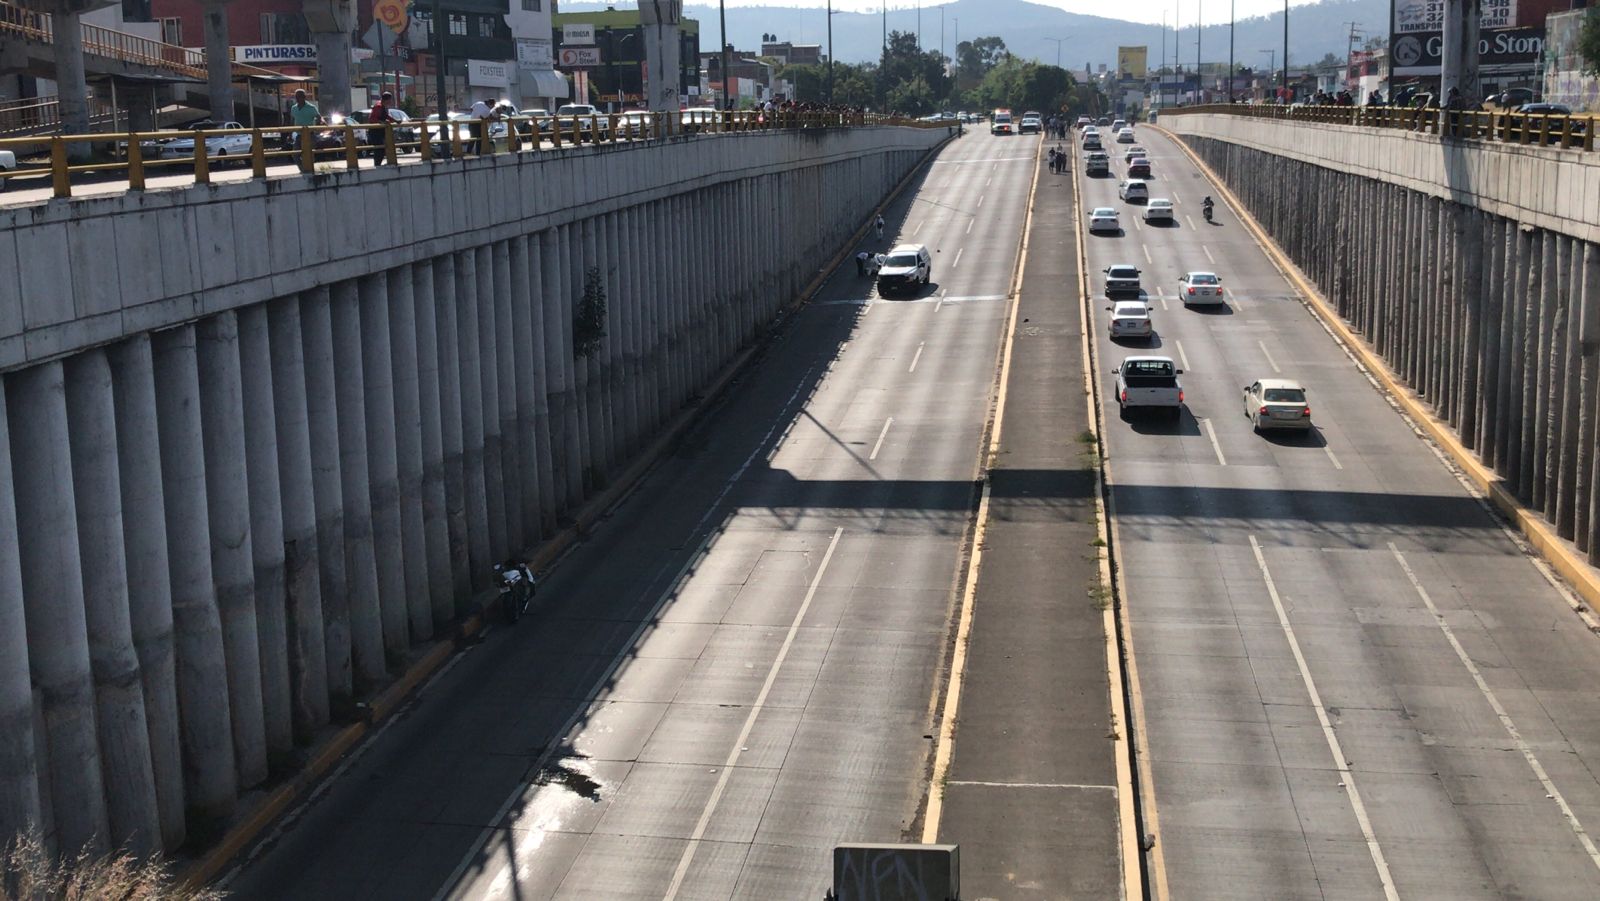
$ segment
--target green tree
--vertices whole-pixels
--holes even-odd
[[[997,36],[985,36],[969,41],[959,42],[956,48],[955,63],[956,79],[960,90],[970,90],[975,88],[998,63],[1009,55],[1003,40]]]
[[[1018,113],[1032,109],[1044,113],[1069,112],[1075,114],[1086,106],[1072,73],[1059,67],[1007,57],[988,72],[976,91],[977,106],[1009,108]]]
[[[826,98],[826,65],[792,64],[780,67],[777,71],[777,77],[792,82],[794,86],[794,99],[809,102],[823,102]]]
[[[864,108],[873,107],[876,103],[876,67],[870,64],[858,65],[845,64],[835,62],[834,70],[833,103],[841,105]]]
[[[945,59],[936,51],[921,51],[918,46],[915,33],[895,31],[890,33],[878,73],[879,94],[885,107],[909,113],[910,109],[895,106],[890,100],[891,96],[906,97],[921,96],[920,91],[911,91],[906,87],[920,78],[926,87],[930,105],[942,102],[950,93],[949,77],[945,74]]]
[[[1582,63],[1584,73],[1600,78],[1600,8],[1589,8],[1580,26],[1576,49]]]
[[[890,89],[886,101],[887,108],[895,111],[914,116],[922,116],[935,111],[939,98],[935,97],[931,88],[920,74],[907,81],[899,83]]]

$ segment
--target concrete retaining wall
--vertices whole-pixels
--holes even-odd
[[[1598,243],[1600,236],[1600,153],[1472,140],[1456,140],[1395,129],[1360,129],[1345,125],[1298,123],[1242,116],[1195,114],[1163,115],[1160,125],[1181,136],[1204,138],[1249,147],[1277,156],[1404,187],[1428,196],[1444,199],[1536,227]]]
[[[1397,183],[1191,133],[1183,139],[1205,159],[1340,313],[1433,408],[1523,503],[1539,512],[1595,564],[1600,564],[1600,415],[1600,354],[1600,247],[1596,243]],[[1600,214],[1591,197],[1590,225]]]
[[[171,849],[229,816],[240,794],[287,770],[333,717],[392,676],[414,649],[452,626],[499,561],[551,534],[558,518],[597,491],[812,279],[882,197],[945,137],[944,131],[887,128],[689,138],[642,150],[591,150],[53,204],[0,213],[0,319],[5,371],[0,399],[0,534],[0,602],[0,837],[35,823],[57,848]],[[603,337],[588,357],[573,351],[587,281],[604,288]]]

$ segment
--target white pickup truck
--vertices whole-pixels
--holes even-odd
[[[1121,417],[1126,419],[1129,410],[1136,408],[1161,408],[1174,418],[1180,414],[1185,395],[1176,376],[1182,373],[1171,358],[1155,356],[1126,357],[1121,365],[1112,372],[1116,376],[1115,391]]]

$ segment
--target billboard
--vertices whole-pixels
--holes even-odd
[[[561,26],[562,37],[561,41],[564,46],[581,45],[593,45],[595,41],[595,26],[591,24],[568,23]]]
[[[1545,31],[1543,27],[1525,27],[1481,31],[1479,36],[1480,72],[1486,76],[1511,72],[1534,71],[1543,54]],[[1397,34],[1392,47],[1393,74],[1398,77],[1439,76],[1441,72],[1443,38],[1440,32]]]
[[[1393,34],[1398,35],[1442,32],[1446,0],[1394,0],[1394,13]],[[1486,30],[1512,27],[1516,24],[1517,0],[1480,0],[1481,7],[1480,28]]]
[[[518,64],[520,69],[528,71],[553,68],[554,61],[551,40],[547,38],[517,38]]]
[[[596,67],[601,65],[600,50],[596,47],[564,47],[559,50],[558,63],[561,68],[573,68]]]
[[[277,64],[288,63],[313,64],[317,62],[317,49],[315,45],[249,45],[232,47],[234,62],[250,64]]]
[[[1142,80],[1146,78],[1147,72],[1147,46],[1119,46],[1117,72],[1120,77],[1130,77],[1135,80]]]

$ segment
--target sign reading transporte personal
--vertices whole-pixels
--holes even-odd
[[[593,45],[595,41],[595,28],[593,24],[585,24],[569,23],[561,26],[563,46],[586,45]]]
[[[232,47],[234,62],[253,64],[313,64],[317,62],[317,50],[315,45],[299,45],[249,45]]]
[[[1442,32],[1446,0],[1394,0],[1394,16],[1393,31],[1395,35],[1432,32]],[[1513,27],[1516,23],[1517,5],[1516,0],[1480,0],[1481,13],[1480,29],[1493,29]]]
[[[601,65],[600,50],[596,47],[581,47],[573,48],[564,46],[559,51],[558,62],[561,69],[571,68],[596,67]]]

